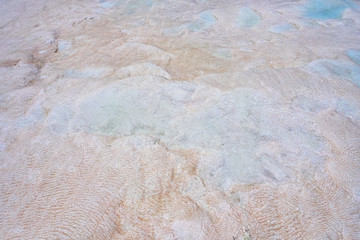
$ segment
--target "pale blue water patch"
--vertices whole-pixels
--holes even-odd
[[[217,22],[216,18],[209,12],[204,12],[200,14],[198,19],[191,23],[187,26],[189,30],[197,32],[208,28]]]
[[[88,68],[80,69],[70,69],[65,71],[64,76],[64,77],[71,78],[99,78],[104,77],[114,70],[113,69],[108,67],[102,67],[98,68],[86,67]]]
[[[33,126],[45,116],[45,112],[41,105],[37,104],[25,115],[15,120],[15,123],[17,127],[26,127]]]
[[[86,98],[80,105],[79,111],[73,122],[74,129],[88,131],[103,135],[121,135],[144,134],[181,147],[192,148],[217,149],[225,161],[224,172],[233,181],[256,182],[261,180],[261,163],[253,161],[256,155],[256,150],[262,140],[257,131],[256,125],[262,119],[259,115],[260,106],[267,103],[256,96],[256,92],[241,90],[221,97],[220,92],[208,92],[204,97],[209,94],[213,97],[218,97],[218,104],[206,104],[202,101],[196,104],[192,103],[192,96],[198,86],[190,83],[154,82],[142,87],[138,84],[119,83],[120,85],[107,88]],[[185,106],[193,104],[193,110],[185,114]],[[63,132],[64,126],[57,126],[54,130]],[[204,107],[199,108],[198,104]]]
[[[104,0],[103,0],[98,1],[100,2],[100,6],[103,8],[109,9],[115,7],[117,7],[123,4],[121,1]]]
[[[354,5],[351,1],[341,0],[309,0],[305,6],[305,14],[304,12],[305,17],[313,19],[321,20],[334,19],[341,19],[343,14],[344,10],[349,7],[353,7]]]
[[[58,42],[58,52],[63,52],[68,50],[72,48],[72,43],[69,41],[64,40],[60,39]]]
[[[252,9],[248,7],[242,7],[239,12],[239,15],[236,23],[239,27],[250,28],[251,28],[257,25],[261,20],[261,16],[258,14]]]
[[[277,160],[266,159],[265,155],[261,158],[260,146],[265,146],[267,142],[278,141],[286,151],[296,152],[301,145],[305,152],[314,152],[320,148],[316,138],[304,130],[293,131],[289,132],[286,126],[274,124],[273,116],[282,116],[281,109],[277,108],[276,100],[264,95],[259,91],[249,88],[238,88],[224,92],[214,88],[188,83],[166,81],[161,78],[153,80],[152,78],[143,77],[118,82],[106,88],[93,93],[82,99],[70,126],[76,131],[88,131],[96,134],[113,136],[146,135],[161,140],[170,147],[188,149],[211,149],[218,157],[220,165],[209,166],[209,171],[222,179],[220,184],[228,185],[234,182],[253,183],[262,182],[266,176],[262,173],[265,171],[278,181],[285,179],[288,174]],[[55,122],[59,119],[68,119],[72,116],[59,108],[53,118]],[[67,131],[63,125],[53,126],[55,132]]]
[[[142,119],[147,119],[146,109],[142,106],[138,104],[142,102],[134,102],[134,97],[140,97],[141,91],[134,91],[130,92],[126,91],[120,91],[117,89],[108,89],[98,94],[97,94],[90,98],[81,105],[80,112],[80,116],[75,123],[75,129],[81,129],[105,135],[130,135],[136,126],[140,124]],[[147,125],[153,125],[153,118],[149,118]],[[132,106],[130,107],[130,102]]]
[[[69,125],[69,123],[74,114],[74,112],[71,108],[71,104],[69,102],[68,104],[64,104],[56,105],[52,108],[47,117],[46,121],[48,125],[49,129],[51,133],[56,134],[67,133]]]
[[[147,10],[152,7],[153,3],[152,0],[133,0],[128,2],[125,9],[125,13],[129,15],[133,14],[138,11],[145,10]]]
[[[160,137],[164,138],[171,133],[172,129],[169,127],[170,121],[175,115],[182,111],[182,99],[189,99],[188,91],[180,88],[181,83],[172,85],[164,91],[164,85],[157,83],[148,83],[155,85],[154,87],[149,85],[140,87],[136,84],[131,86],[122,85],[111,87],[89,97],[80,107],[80,114],[76,120],[74,125],[75,129],[81,129],[105,135],[119,135],[144,134],[156,137]]]
[[[204,12],[200,14],[200,20],[204,22],[207,26],[211,25],[217,21],[215,17],[209,12]]]
[[[332,77],[349,80],[350,81],[354,83],[359,87],[360,87],[360,67],[357,65],[353,63],[349,62],[341,62],[333,60],[323,59],[319,60],[317,60],[310,63],[309,66],[310,69],[318,74],[322,75],[326,77]]]
[[[111,8],[115,6],[117,4],[114,2],[104,2],[100,3],[100,6],[104,8]]]
[[[346,51],[347,56],[354,62],[359,65],[360,65],[360,50],[358,49],[350,49]]]
[[[170,36],[178,36],[180,35],[182,31],[181,26],[176,26],[172,27],[166,28],[162,30],[163,34]]]
[[[269,30],[270,32],[282,34],[281,33],[296,31],[296,29],[293,25],[289,24],[284,24],[286,25],[275,25],[270,27]]]
[[[211,55],[218,58],[228,59],[232,58],[232,53],[230,49],[218,48],[220,49],[216,49],[211,52]]]
[[[344,99],[338,99],[336,103],[336,111],[346,116],[351,118],[360,119],[359,113],[360,114],[359,110],[355,103],[350,102]]]

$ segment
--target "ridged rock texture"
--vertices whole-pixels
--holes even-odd
[[[52,0],[0,0],[0,239],[105,239],[213,240],[286,239],[334,239],[359,240],[360,235],[360,2],[353,0],[257,0],[209,0]]]

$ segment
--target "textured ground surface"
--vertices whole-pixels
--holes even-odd
[[[0,239],[182,239],[186,240],[281,239],[360,239],[360,5],[359,1],[325,0],[293,1],[277,0],[241,1],[171,0],[65,1],[0,0]]]

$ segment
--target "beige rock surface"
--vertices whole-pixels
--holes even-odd
[[[0,239],[230,239],[360,239],[360,43],[360,5],[358,1],[325,0],[295,1],[217,1],[203,0],[185,1],[153,0],[101,1],[58,0],[50,1],[0,0]]]

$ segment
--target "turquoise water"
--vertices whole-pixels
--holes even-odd
[[[348,57],[354,62],[355,62],[355,63],[360,65],[360,50],[356,49],[349,49],[348,51],[347,49],[347,53],[346,51]]]
[[[350,6],[348,2],[347,1],[337,0],[310,0],[306,6],[305,7],[305,16],[312,19],[322,20],[333,19],[341,19],[343,14],[344,10]]]
[[[310,68],[317,73],[326,77],[332,77],[349,80],[355,84],[359,87],[360,87],[360,67],[357,65],[350,62],[341,62],[333,60],[327,60],[322,59],[324,60],[317,60],[309,64]]]

